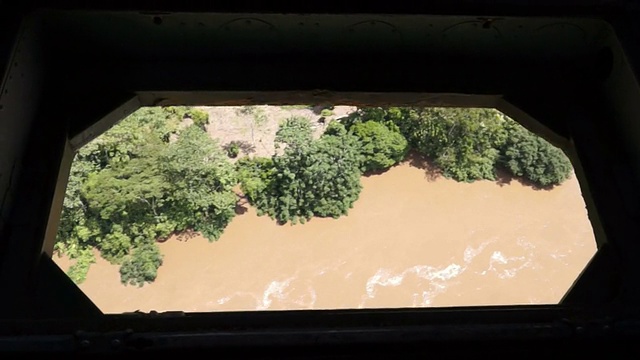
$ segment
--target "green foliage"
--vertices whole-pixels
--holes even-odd
[[[85,281],[88,272],[91,264],[95,263],[95,257],[91,249],[82,249],[77,255],[76,259],[76,263],[74,264],[68,269],[67,274],[76,284],[80,284]]]
[[[180,132],[178,126],[183,119],[196,113],[191,108],[172,107],[168,108],[142,108],[78,151],[72,166],[55,249],[73,258],[85,256],[87,249],[98,248],[103,257],[114,263],[121,264],[136,249],[167,237],[174,232],[190,229],[200,231],[211,240],[217,239],[234,215],[236,196],[231,189],[237,182],[234,168],[216,141],[212,140],[196,123]],[[79,262],[73,276],[80,280],[84,263]]]
[[[263,199],[263,194],[270,186],[271,182],[275,175],[275,171],[274,164],[272,159],[259,157],[251,158],[246,157],[236,161],[236,167],[239,181],[241,185],[241,190],[250,202],[254,203],[254,204]]]
[[[368,121],[374,121],[385,125],[394,124],[407,139],[411,147],[432,159],[445,176],[461,181],[472,181],[480,179],[494,179],[497,166],[504,166],[516,176],[522,176],[540,187],[558,184],[567,179],[571,171],[571,164],[561,150],[557,149],[541,138],[529,132],[520,125],[495,110],[488,109],[434,108],[389,107],[391,108],[367,108],[359,110],[341,121],[348,130]]]
[[[224,150],[228,157],[232,158],[236,158],[241,152],[245,154],[249,154],[255,152],[256,150],[255,146],[249,142],[240,140],[234,140],[222,146],[223,151]]]
[[[358,137],[361,144],[359,149],[364,157],[363,171],[373,171],[386,169],[402,160],[406,155],[409,148],[407,141],[396,126],[392,124],[394,130],[381,123],[372,121],[368,121],[363,123],[358,123],[351,127],[351,132]]]
[[[333,115],[333,111],[329,109],[323,109],[322,111],[321,109],[320,115],[324,117],[332,116]]]
[[[302,117],[295,116],[286,119],[279,127],[276,133],[274,141],[277,149],[281,143],[291,147],[297,147],[311,142],[313,133],[309,119]]]
[[[299,221],[304,222],[314,216],[329,217],[338,217],[346,214],[358,197],[361,189],[359,167],[362,161],[362,157],[358,149],[358,139],[349,133],[342,136],[325,135],[320,140],[294,144],[286,149],[283,155],[273,157],[272,164],[265,160],[248,160],[242,165],[243,169],[239,170],[243,188],[246,192],[250,201],[263,213],[268,214],[282,223],[290,222],[294,224]]]
[[[89,240],[98,233],[96,227],[91,225],[92,222],[87,220],[87,208],[82,195],[82,188],[88,174],[96,170],[96,166],[91,162],[84,159],[80,156],[77,153],[71,167],[69,178],[67,184],[66,195],[63,202],[63,207],[57,233],[58,240],[55,244],[55,250],[60,253],[64,253],[68,255],[72,258],[79,256],[80,251],[90,246]]]
[[[158,156],[159,152],[163,147],[149,143],[144,145],[145,150],[138,151],[140,156],[127,162],[118,162],[97,172],[88,174],[83,189],[83,193],[89,216],[96,220],[92,224],[97,225],[94,232],[96,235],[91,243],[99,248],[103,257],[114,263],[119,263],[129,252],[132,245],[144,242],[152,242],[158,237],[169,235],[156,232],[155,227],[161,219],[157,216],[162,210],[164,199],[171,189],[171,184],[166,181],[162,173]]]
[[[479,109],[432,108],[423,110],[423,117],[427,117],[426,126],[426,137],[417,141],[419,150],[435,159],[435,163],[442,169],[444,175],[459,181],[471,181],[481,179],[495,180],[495,168],[500,154],[499,150],[503,145],[507,135],[503,118],[495,110]]]
[[[209,115],[204,111],[200,109],[187,106],[172,106],[163,108],[164,111],[169,114],[172,114],[174,118],[181,120],[186,119],[191,119],[194,125],[204,130],[207,124],[209,124]],[[158,109],[156,108],[148,108],[151,109]]]
[[[347,130],[344,124],[338,121],[334,120],[332,120],[327,126],[324,132],[324,135],[342,136],[347,134]]]
[[[125,259],[120,269],[121,283],[127,285],[132,285],[142,287],[146,282],[151,283],[157,278],[157,269],[162,265],[163,257],[158,247],[155,243],[147,243],[135,249],[132,254]]]
[[[518,124],[513,123],[510,126],[509,136],[503,148],[502,163],[512,174],[525,178],[537,185],[543,187],[558,185],[570,177],[572,166],[569,160],[563,152],[543,139],[530,132]]]
[[[236,142],[231,142],[226,147],[227,155],[231,158],[235,158],[239,155],[240,151],[240,147],[238,143]]]
[[[485,109],[437,108],[424,108],[420,109],[408,108],[374,108],[362,110],[347,120],[353,124],[366,120],[370,120],[388,124],[393,122],[409,141],[412,147],[433,159],[435,163],[441,170],[444,176],[460,181],[472,181],[482,179],[495,179],[495,167],[499,159],[500,149],[504,143],[507,133],[504,124],[505,120],[498,111]]]
[[[204,130],[207,124],[209,124],[209,115],[205,112],[201,110],[197,109],[192,109],[189,113],[189,115],[192,120],[194,125]]]
[[[391,123],[395,124],[395,119],[390,118],[391,112],[395,109],[401,109],[399,108],[388,108],[388,109],[377,107],[371,107],[369,108],[361,108],[345,117],[340,119],[340,123],[347,129],[349,129],[355,124],[369,121],[373,121],[385,124],[385,125]]]
[[[80,149],[76,157],[76,161],[87,161],[98,170],[116,163],[125,163],[134,158],[144,156],[145,146],[149,141],[156,143],[168,143],[172,135],[177,133],[180,120],[158,108],[141,108]]]
[[[161,157],[162,170],[167,182],[172,185],[172,191],[164,197],[170,202],[171,215],[180,224],[176,230],[182,230],[192,227],[211,240],[218,239],[226,226],[235,214],[234,209],[237,195],[231,189],[237,182],[234,166],[229,163],[217,142],[213,140],[202,130],[193,126],[186,129],[175,143],[170,146]]]
[[[292,117],[285,120],[276,132],[275,145],[286,144],[284,150],[270,158],[242,158],[233,165],[226,158],[253,151],[250,143],[231,143],[222,148],[203,131],[209,116],[199,109],[180,106],[139,110],[78,151],[71,168],[55,249],[77,260],[68,275],[77,282],[83,281],[90,264],[95,261],[92,249],[97,248],[110,262],[121,264],[122,282],[139,286],[153,280],[163,260],[154,241],[188,229],[199,231],[212,241],[218,239],[235,214],[236,195],[232,189],[239,181],[242,191],[261,214],[267,214],[282,223],[304,221],[314,216],[337,217],[346,214],[359,196],[361,172],[385,169],[403,159],[410,147],[430,157],[444,175],[460,181],[495,178],[496,166],[503,166],[514,174],[543,187],[559,184],[570,176],[571,165],[564,153],[494,110],[474,109],[392,107],[362,109],[339,121],[330,121],[323,136],[315,141],[309,118]],[[267,121],[264,112],[257,107],[247,106],[238,111],[244,115],[251,115],[251,130]],[[181,130],[185,118],[191,118],[195,124]]]

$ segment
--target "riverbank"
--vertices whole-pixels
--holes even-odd
[[[348,216],[337,219],[312,219],[308,224],[280,226],[267,217],[258,217],[252,206],[244,205],[246,211],[232,220],[219,241],[211,243],[199,236],[180,241],[173,237],[159,246],[165,257],[156,281],[141,288],[121,285],[117,266],[100,259],[92,266],[84,283],[78,286],[106,313],[137,311],[216,311],[282,309],[316,309],[557,303],[595,252],[595,242],[578,183],[574,177],[550,191],[533,189],[514,180],[507,182],[477,181],[473,183],[460,183],[427,173],[424,160],[414,159],[396,166],[384,173],[362,178],[363,191]],[[65,271],[69,264],[68,258],[53,258]]]

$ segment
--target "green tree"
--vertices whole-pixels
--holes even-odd
[[[158,247],[155,243],[148,243],[142,245],[134,250],[124,261],[120,269],[121,282],[126,285],[132,285],[141,287],[146,283],[151,283],[157,278],[157,269],[162,265],[163,257]]]
[[[572,166],[569,160],[561,150],[555,147],[542,138],[530,132],[520,125],[510,120],[509,131],[509,135],[503,148],[501,163],[514,175],[527,179],[539,186],[544,187],[552,186],[560,184],[569,178],[572,171]]]
[[[402,160],[406,155],[409,148],[408,143],[404,136],[400,133],[398,127],[391,123],[393,130],[381,123],[372,121],[368,121],[363,123],[358,123],[351,127],[351,132],[358,137],[361,144],[359,149],[364,157],[363,167],[363,171],[373,171],[386,169]]]
[[[218,239],[226,226],[235,215],[234,208],[238,196],[231,190],[237,181],[234,167],[227,159],[219,144],[198,127],[192,126],[181,133],[179,139],[168,147],[161,158],[163,176],[171,186],[171,193],[164,197],[171,202],[171,214],[179,225],[177,230],[182,230],[191,227],[198,231],[211,240]]]
[[[279,127],[276,133],[274,141],[277,149],[281,143],[290,147],[294,147],[310,143],[312,141],[313,133],[309,119],[304,117],[294,116],[286,119]]]
[[[103,256],[110,261],[118,263],[129,251],[132,245],[145,242],[149,242],[169,234],[156,231],[156,226],[161,219],[160,215],[165,199],[171,188],[171,184],[164,179],[157,156],[157,147],[148,146],[148,156],[133,159],[126,163],[120,163],[112,167],[108,167],[97,173],[89,174],[84,187],[84,193],[89,209],[101,222],[100,228],[101,232],[95,237],[93,242],[100,250]]]
[[[260,212],[268,214],[282,223],[290,222],[294,224],[299,221],[304,222],[314,216],[327,217],[337,217],[346,214],[358,197],[361,189],[360,178],[360,165],[363,160],[358,148],[358,139],[349,133],[341,136],[325,135],[320,140],[303,143],[296,143],[286,148],[283,155],[273,157],[273,168],[268,168],[267,179],[258,181],[254,188],[263,190],[254,191],[249,198],[258,208]],[[248,184],[242,184],[246,188]]]

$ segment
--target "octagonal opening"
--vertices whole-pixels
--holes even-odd
[[[139,311],[213,311],[388,308],[536,304],[558,304],[597,249],[576,174],[564,153],[496,110],[449,108],[360,108],[328,105],[264,106],[142,108],[79,150],[73,163],[53,258],[104,313]]]

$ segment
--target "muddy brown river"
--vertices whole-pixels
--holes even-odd
[[[117,266],[100,259],[91,267],[86,281],[79,286],[106,314],[133,311],[214,311],[247,310],[428,307],[468,305],[551,304],[559,301],[595,252],[595,240],[577,181],[574,177],[550,191],[535,190],[514,180],[507,183],[484,181],[460,183],[440,177],[433,179],[420,168],[404,163],[382,174],[362,178],[363,192],[348,216],[337,219],[314,219],[306,224],[278,226],[269,217],[258,217],[254,209],[246,205],[246,212],[234,218],[219,241],[212,243],[198,236],[182,241],[173,238],[159,245],[165,257],[156,281],[141,288],[121,285]],[[66,270],[70,263],[67,259],[54,256],[57,263]]]

